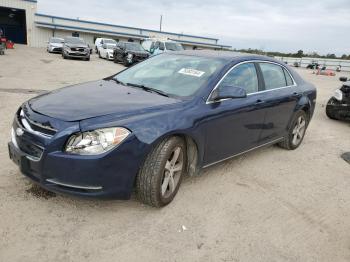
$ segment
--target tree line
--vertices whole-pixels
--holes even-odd
[[[241,52],[256,54],[263,55],[272,56],[291,57],[300,58],[304,57],[321,58],[337,59],[341,59],[350,60],[350,54],[348,55],[344,54],[341,56],[336,56],[335,54],[331,53],[330,53],[326,55],[320,55],[316,52],[306,53],[305,54],[303,50],[299,50],[295,53],[288,53],[269,51],[265,51],[258,49],[254,49],[248,48],[250,49],[234,49],[234,51]]]

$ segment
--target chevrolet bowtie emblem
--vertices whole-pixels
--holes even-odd
[[[25,133],[24,132],[21,128],[17,128],[16,130],[16,134],[17,136],[21,136]]]

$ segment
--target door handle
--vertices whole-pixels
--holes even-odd
[[[299,97],[300,95],[301,94],[297,92],[293,92],[292,96],[293,95],[295,97]]]
[[[260,99],[259,99],[254,103],[257,104],[261,104],[265,102],[266,101],[264,101]]]

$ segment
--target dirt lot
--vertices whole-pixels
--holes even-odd
[[[17,50],[8,50],[6,56],[0,56],[0,162],[2,166],[0,172],[0,261],[197,261],[350,261],[350,165],[339,157],[342,153],[350,150],[350,124],[329,120],[324,113],[324,104],[339,84],[338,77],[316,76],[305,70],[298,70],[302,76],[316,85],[318,89],[317,108],[301,147],[294,151],[286,151],[275,146],[256,151],[203,170],[202,176],[186,179],[173,203],[162,209],[156,209],[145,206],[133,199],[129,201],[105,201],[81,199],[48,193],[31,184],[8,158],[7,147],[13,115],[20,104],[35,95],[26,92],[31,89],[40,90],[52,90],[69,84],[102,78],[120,70],[122,66],[93,57],[91,62],[64,60],[59,55],[47,54],[45,50],[18,46]]]

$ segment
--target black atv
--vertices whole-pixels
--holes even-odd
[[[341,88],[336,90],[334,94],[329,100],[326,107],[326,113],[329,118],[337,120],[343,120],[350,121],[350,79],[349,79],[345,77],[340,77],[339,80],[343,82],[344,82]]]

